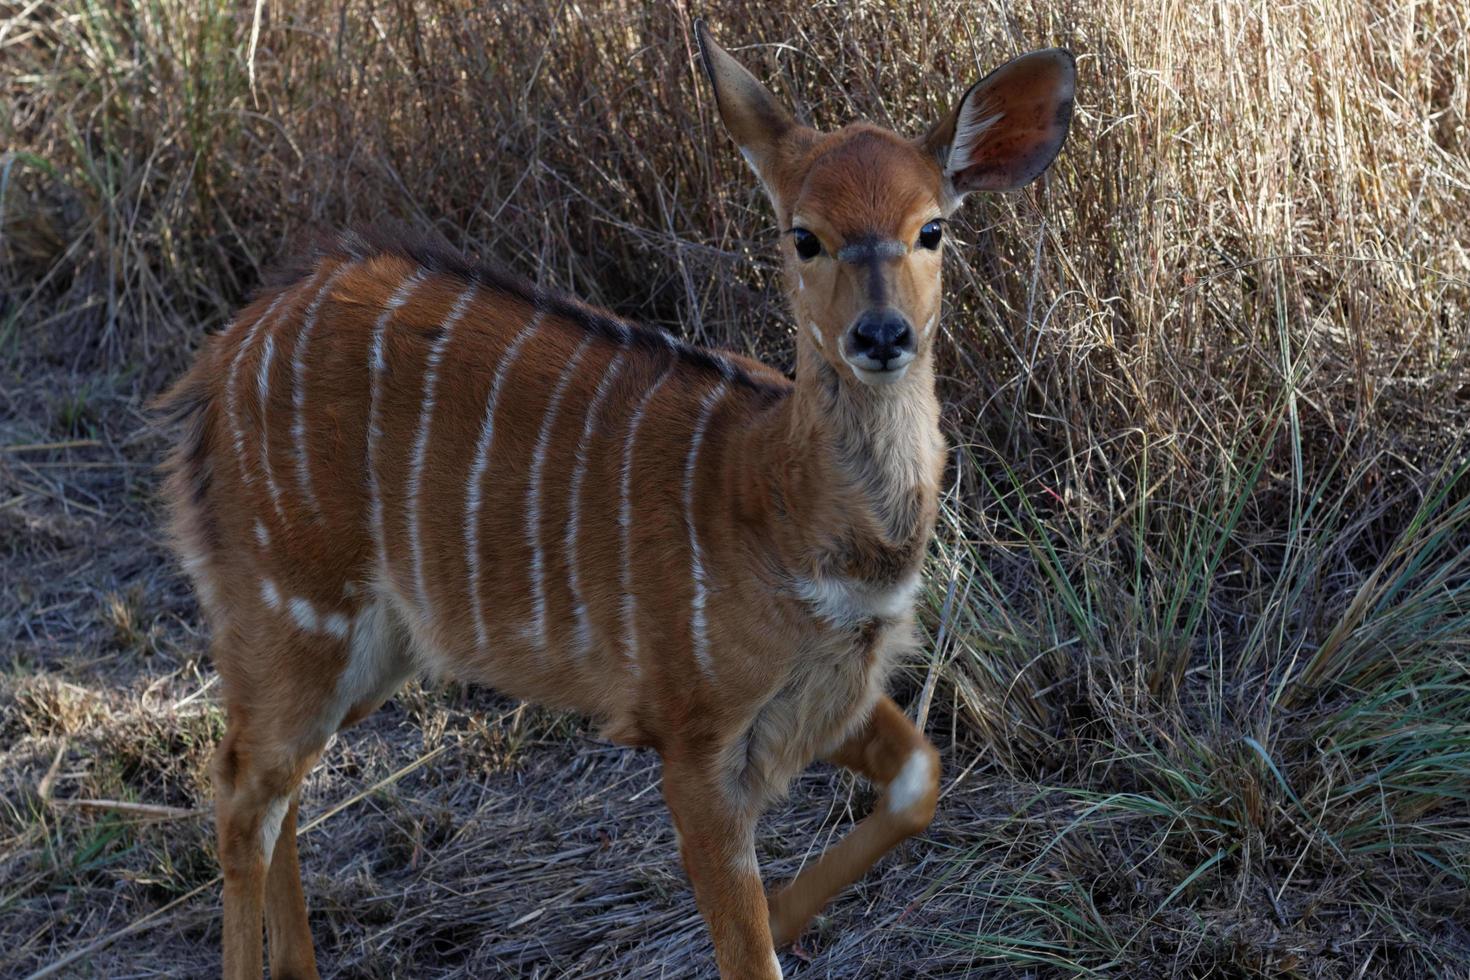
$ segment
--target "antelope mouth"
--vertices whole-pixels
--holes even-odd
[[[915,356],[913,352],[905,351],[883,363],[868,357],[844,357],[845,361],[859,382],[873,386],[887,386],[895,383],[904,377]]]

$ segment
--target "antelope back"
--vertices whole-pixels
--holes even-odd
[[[511,694],[600,715],[629,741],[656,741],[651,704],[663,714],[689,692],[728,680],[732,666],[716,663],[717,632],[739,632],[742,567],[738,498],[750,492],[730,476],[750,422],[786,400],[790,383],[761,364],[682,343],[433,250],[347,234],[251,303],[206,349],[167,400],[190,427],[171,464],[168,491],[178,549],[216,632],[309,636],[342,648],[315,669],[338,680],[323,723],[332,728],[383,694],[384,636],[402,634],[400,673],[417,668],[494,685]]]

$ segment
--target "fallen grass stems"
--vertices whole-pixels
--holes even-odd
[[[1081,83],[1073,139],[1042,187],[967,207],[953,223],[940,370],[955,489],[945,500],[922,623],[933,644],[899,684],[944,750],[945,790],[937,824],[829,911],[785,965],[808,976],[1465,977],[1470,955],[1470,251],[1470,18],[1462,2],[1355,0],[1269,6],[1229,0],[1141,9],[1129,3],[804,4],[717,0],[699,12],[809,120],[828,127],[859,115],[915,132],[986,68],[1023,49],[1061,43],[1078,53]],[[207,761],[221,725],[197,609],[159,543],[153,466],[163,447],[139,411],[303,231],[359,221],[403,220],[537,279],[690,337],[786,363],[791,345],[766,206],[699,89],[685,5],[345,0],[326,18],[314,4],[0,1],[0,658],[0,972],[195,975],[215,970],[218,912],[209,821],[136,817],[208,811]],[[414,688],[333,747],[307,786],[303,814],[332,829],[302,841],[314,932],[339,975],[685,976],[708,970],[707,946],[676,859],[650,759],[598,743],[573,719],[508,704],[485,692]],[[769,877],[782,878],[869,805],[869,790],[817,768],[765,824],[760,857]]]

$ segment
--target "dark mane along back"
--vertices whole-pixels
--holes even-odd
[[[772,401],[789,394],[792,385],[774,371],[758,376],[726,354],[692,344],[662,330],[626,320],[557,291],[543,289],[504,268],[467,259],[444,240],[398,228],[373,226],[348,229],[335,235],[317,234],[285,261],[267,273],[263,283],[268,290],[284,289],[310,278],[323,260],[362,261],[386,255],[408,260],[428,272],[513,297],[612,342],[650,351],[670,351],[682,362],[719,375]]]

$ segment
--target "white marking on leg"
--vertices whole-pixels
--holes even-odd
[[[281,608],[282,598],[276,583],[271,578],[266,578],[261,581],[260,589],[262,600],[272,611]]]
[[[317,320],[324,299],[341,275],[350,267],[350,263],[342,263],[331,272],[317,291],[307,308],[295,343],[292,360],[293,420],[292,431],[295,453],[296,472],[299,488],[313,518],[319,519],[321,515],[320,506],[313,489],[308,452],[305,408],[306,394],[306,354],[308,342]]]
[[[640,673],[636,628],[636,595],[634,591],[632,554],[632,480],[637,433],[649,405],[656,394],[673,372],[674,364],[670,364],[642,396],[630,418],[628,433],[624,443],[621,475],[619,524],[621,528],[622,558],[622,613],[625,653],[630,667],[635,676]]]
[[[181,563],[195,585],[202,606],[207,610],[214,608],[217,593],[212,577],[209,572],[207,560],[204,554],[190,551],[181,558]]]
[[[915,749],[905,761],[899,772],[887,787],[889,812],[896,815],[901,814],[918,803],[932,784],[935,775],[932,760],[924,749]]]
[[[413,449],[406,490],[408,534],[413,567],[417,606],[425,620],[431,619],[431,604],[428,598],[424,570],[424,558],[420,533],[420,492],[434,410],[439,367],[451,341],[455,325],[464,315],[476,296],[477,288],[473,284],[460,295],[440,326],[440,333],[427,354],[419,423]]]
[[[814,321],[808,321],[808,327],[819,349],[824,347],[824,341],[821,333]]]
[[[713,667],[709,657],[706,615],[705,608],[708,594],[706,570],[696,528],[694,503],[695,481],[699,451],[714,411],[727,392],[727,385],[723,382],[703,397],[686,459],[684,478],[684,510],[689,539],[693,588],[691,604],[691,639],[694,656],[701,671],[707,678],[713,679]]]
[[[583,428],[575,455],[575,463],[569,487],[569,507],[568,522],[564,545],[568,571],[568,583],[576,623],[577,637],[576,651],[584,656],[591,643],[591,630],[590,615],[582,597],[578,553],[581,493],[589,463],[588,452],[599,414],[623,366],[624,354],[620,352],[613,357],[599,382],[586,414]]]
[[[274,849],[280,833],[283,822],[289,810],[291,799],[287,796],[273,799],[267,806],[262,819],[261,832],[262,853],[267,867],[271,864]]]
[[[544,647],[546,642],[546,595],[542,533],[542,503],[541,480],[553,428],[563,398],[583,354],[590,342],[590,338],[584,338],[562,370],[545,411],[532,458],[529,474],[526,510],[526,532],[528,541],[532,549],[531,574],[533,617],[527,628],[528,638]]]
[[[263,549],[268,549],[270,545],[270,537],[268,529],[262,521],[256,520],[253,526],[254,534],[258,544]]]
[[[731,864],[736,871],[740,873],[759,877],[759,865],[753,843],[752,843],[738,849],[732,856]]]
[[[238,464],[242,481],[247,486],[252,485],[253,479],[246,464],[244,424],[240,413],[239,398],[239,374],[246,353],[254,343],[263,326],[273,315],[288,294],[287,290],[278,294],[263,313],[250,327],[232,359],[226,386],[226,407],[231,420],[234,451]]]
[[[384,575],[388,575],[386,537],[381,489],[377,474],[377,447],[382,436],[381,415],[382,384],[386,369],[386,339],[389,324],[396,310],[403,306],[426,277],[424,269],[415,269],[404,280],[386,302],[374,325],[370,348],[370,363],[371,379],[366,458],[373,531],[376,546],[377,562]]]
[[[485,411],[467,486],[465,520],[466,557],[469,573],[469,598],[478,646],[483,649],[489,643],[480,592],[479,539],[478,522],[482,496],[482,484],[493,446],[495,413],[505,379],[525,343],[538,328],[545,314],[538,306],[530,319],[514,337],[498,364],[487,398]]]
[[[772,962],[772,966],[776,974],[777,980],[784,980],[784,975],[777,955],[774,949],[770,953]]]

